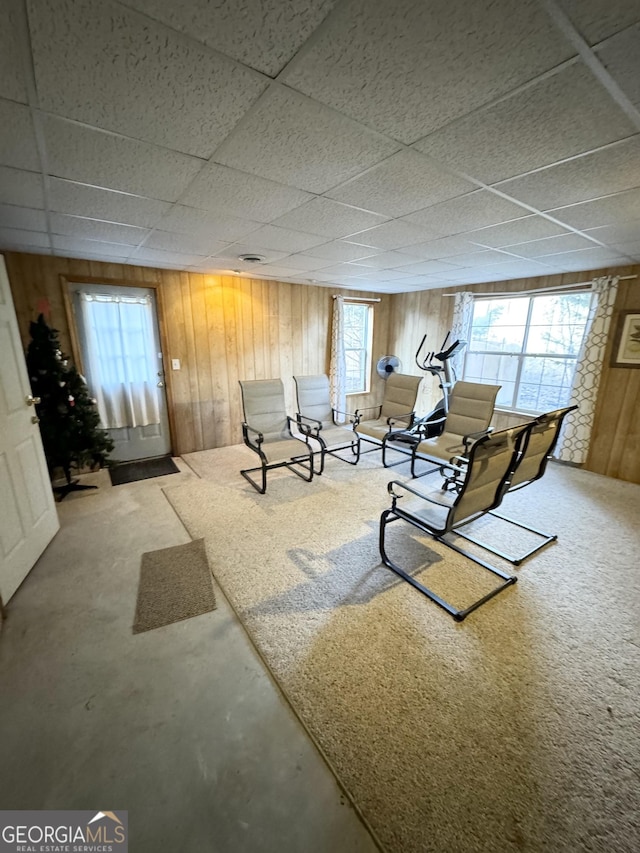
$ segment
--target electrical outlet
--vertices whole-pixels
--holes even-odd
[[[178,359],[172,359],[172,369],[175,370],[180,370],[180,360]]]

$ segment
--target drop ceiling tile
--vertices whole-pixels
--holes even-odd
[[[597,57],[604,65],[607,70],[636,107],[640,109],[640,23],[635,26],[615,36],[606,42],[597,52]]]
[[[12,205],[0,204],[0,227],[17,229],[31,231],[36,231],[47,232],[46,216],[44,211]]]
[[[310,192],[322,193],[380,161],[398,149],[397,144],[359,126],[347,118],[284,87],[274,85],[259,101],[215,154],[217,162]]]
[[[33,248],[51,248],[48,234],[34,231],[10,228],[0,228],[0,248],[18,250],[23,246],[27,246]]]
[[[217,2],[213,10],[210,0],[192,0],[187,4],[179,4],[172,0],[125,0],[126,5],[137,9],[179,31],[235,59],[272,77],[289,61],[333,7],[337,0],[288,0],[284,3],[279,0],[236,0],[232,3]]]
[[[634,242],[625,243],[615,246],[614,248],[621,253],[632,258],[637,261],[640,260],[640,241],[632,241]]]
[[[22,28],[19,23],[22,13],[20,0],[9,0],[3,3],[3,23],[0,29],[0,96],[17,102],[26,103],[28,99],[23,72],[23,51],[28,51],[28,45],[24,44]]]
[[[367,272],[364,268],[348,263],[341,263],[325,268],[318,272],[314,272],[313,277],[322,277],[328,280],[343,278],[356,278]]]
[[[41,174],[0,166],[0,203],[36,209],[44,209],[43,183]]]
[[[106,253],[93,253],[78,250],[57,248],[53,253],[57,257],[80,258],[83,260],[96,261],[113,264],[117,263],[130,265],[133,262],[128,259],[126,255],[113,255]]]
[[[410,264],[402,268],[402,272],[407,275],[425,275],[439,273],[447,273],[453,271],[457,268],[455,264],[436,260],[428,260]]]
[[[134,252],[131,257],[131,263],[139,263],[142,261],[158,265],[162,268],[166,265],[176,268],[184,268],[204,262],[205,255],[197,254],[173,252],[167,252],[159,250],[143,247]]]
[[[212,162],[204,166],[180,200],[182,204],[226,215],[230,215],[263,223],[270,222],[314,197],[310,194],[295,188]]]
[[[95,240],[104,242],[124,244],[130,246],[136,246],[141,243],[150,232],[146,229],[128,225],[105,222],[93,219],[54,213],[50,213],[51,233]]]
[[[363,274],[358,274],[357,279],[364,283],[369,282],[383,283],[390,282],[400,282],[411,279],[411,275],[399,270],[374,270],[370,269]]]
[[[637,128],[601,86],[595,82],[591,71],[582,64],[575,64],[496,104],[474,112],[417,142],[414,147],[448,166],[488,184],[492,184],[588,151],[611,142],[633,135]]]
[[[254,277],[259,278],[266,276],[282,278],[299,276],[301,274],[297,270],[283,266],[266,264],[254,267],[255,272]]]
[[[603,149],[525,176],[497,184],[501,191],[540,210],[546,211],[575,202],[585,201],[640,185],[640,135]]]
[[[177,204],[176,203],[158,224],[161,230],[194,235],[230,242],[243,238],[260,227],[259,223],[224,215],[220,213],[201,210]]]
[[[432,231],[401,220],[392,220],[349,237],[349,242],[380,249],[389,250],[405,247],[428,240],[439,235],[433,233]]]
[[[199,159],[164,149],[142,142],[99,131],[51,116],[43,116],[43,120],[49,163],[49,175],[167,201],[176,201],[204,163]]]
[[[629,221],[624,224],[614,225],[608,225],[596,228],[585,230],[585,234],[590,236],[607,245],[616,245],[640,240],[640,219]]]
[[[183,254],[195,254],[206,256],[220,252],[227,248],[228,243],[198,234],[190,234],[176,233],[154,230],[144,244],[144,249],[158,249],[170,252],[177,252]]]
[[[301,252],[326,242],[326,238],[304,232],[281,228],[271,225],[265,225],[252,233],[249,241],[268,248],[289,253]]]
[[[518,14],[514,16],[512,0],[436,0],[427,4],[408,0],[396,0],[391,16],[388,0],[356,0],[338,5],[317,37],[302,50],[282,75],[287,84],[389,136],[409,144],[454,119],[528,81],[572,56],[573,50],[538,3],[527,0],[518,5]]]
[[[567,233],[565,228],[540,216],[533,215],[517,220],[465,233],[465,237],[470,243],[491,248],[501,248],[508,245],[535,240]]]
[[[172,206],[169,202],[162,201],[99,188],[56,178],[49,178],[49,206],[52,211],[142,227],[153,227]]]
[[[57,254],[59,249],[73,254],[69,256],[80,258],[90,255],[95,256],[101,255],[108,258],[117,257],[125,257],[132,251],[132,247],[124,244],[119,244],[103,242],[84,238],[59,235],[52,235],[53,252]]]
[[[28,0],[30,26],[37,89],[41,108],[71,119],[207,159],[267,86],[267,81],[259,75],[158,24],[109,0],[58,0],[54,3]]]
[[[0,99],[0,165],[33,171],[39,171],[40,163],[30,110],[27,106]]]
[[[470,269],[473,275],[481,276],[483,281],[502,280],[513,278],[532,277],[537,276],[548,275],[550,271],[549,265],[542,263],[542,259],[530,260],[522,260],[514,259],[512,261],[500,264],[495,264],[485,267],[475,267]]]
[[[450,237],[442,238],[411,246],[404,249],[399,249],[400,252],[418,256],[424,260],[432,260],[462,254],[473,251],[475,247],[469,243],[465,235],[458,235]]]
[[[594,248],[594,244],[590,241],[574,233],[521,243],[506,246],[505,250],[519,256],[529,258],[536,258],[555,253]]]
[[[319,258],[327,258],[329,261],[340,262],[354,261],[377,254],[374,248],[358,245],[344,241],[338,240],[313,247],[313,256]]]
[[[623,224],[628,220],[640,219],[640,187],[586,202],[571,205],[550,210],[549,214],[575,228],[584,229],[607,225],[616,225]]]
[[[402,267],[412,263],[416,263],[421,260],[419,257],[395,251],[387,251],[361,259],[355,262],[360,266],[370,269],[392,269]]]
[[[509,255],[503,252],[491,250],[481,250],[477,247],[473,247],[477,250],[461,254],[447,257],[447,262],[460,267],[475,267],[480,266],[484,267],[500,263],[505,263],[511,259]]]
[[[273,225],[287,228],[300,229],[309,233],[317,234],[329,238],[336,238],[345,237],[362,231],[385,221],[384,216],[339,203],[323,197],[317,197],[272,222]]]
[[[481,227],[493,225],[527,216],[530,211],[487,190],[478,190],[450,200],[433,205],[425,209],[406,215],[403,220],[433,232],[434,237],[451,236]]]
[[[590,44],[594,44],[608,37],[638,21],[640,17],[640,9],[636,0],[616,0],[612,2],[608,0],[560,0],[560,4],[574,25],[582,35]]]
[[[272,250],[265,247],[241,242],[236,242],[212,256],[212,260],[219,260],[224,263],[226,269],[251,269],[255,268],[255,264],[244,262],[239,260],[239,255],[252,254],[258,254],[265,257],[265,262],[271,263],[278,261],[286,257],[287,253]],[[288,266],[288,257],[286,262]]]
[[[328,197],[393,217],[399,217],[428,206],[466,193],[475,188],[470,182],[446,172],[440,165],[414,151],[403,150],[343,185],[326,193]]]
[[[332,261],[326,258],[324,259],[318,258],[302,253],[287,255],[284,261],[286,266],[304,272],[309,272],[327,267],[331,265]]]
[[[590,249],[539,256],[536,260],[542,263],[547,263],[568,271],[587,270],[614,265],[620,258],[620,252],[614,249],[594,247]]]

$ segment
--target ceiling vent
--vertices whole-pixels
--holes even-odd
[[[257,254],[253,253],[241,254],[243,255],[238,256],[239,260],[250,263],[260,263],[265,261],[267,257]]]

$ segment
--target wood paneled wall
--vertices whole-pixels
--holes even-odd
[[[29,343],[29,322],[43,312],[52,326],[59,330],[62,350],[73,352],[63,297],[63,279],[84,277],[111,282],[154,285],[158,288],[168,396],[171,415],[173,452],[178,454],[241,442],[242,412],[238,379],[283,378],[288,412],[295,413],[293,375],[324,373],[329,369],[331,319],[335,289],[229,276],[206,275],[27,254],[6,253],[6,261],[24,347]],[[387,353],[391,296],[382,295],[374,307],[373,362]],[[374,372],[371,394],[348,397],[349,408],[378,404],[381,399],[384,385]],[[375,294],[342,290],[343,296],[379,297]],[[181,371],[170,370],[171,359],[180,358]]]
[[[640,369],[610,368],[609,363],[618,312],[629,309],[640,310],[640,265],[480,284],[397,295],[393,297],[389,334],[389,350],[402,359],[404,372],[419,373],[414,361],[414,353],[426,331],[428,350],[437,349],[451,327],[454,298],[444,295],[464,290],[483,294],[524,291],[587,282],[602,275],[639,276],[634,280],[620,281],[609,343],[600,382],[593,435],[588,458],[585,467],[589,470],[640,484]],[[437,380],[427,375],[421,386],[419,411],[429,411],[440,397]],[[497,412],[493,424],[499,428],[522,422],[522,417]]]
[[[87,277],[158,286],[162,303],[165,358],[180,358],[182,370],[166,372],[172,419],[173,452],[177,454],[240,442],[241,410],[238,379],[282,377],[289,411],[294,411],[293,375],[328,372],[333,288],[291,284],[230,276],[212,276],[36,255],[6,253],[6,260],[23,341],[27,347],[29,322],[42,311],[59,331],[63,349],[71,353],[71,343],[64,305],[61,277]],[[601,378],[592,444],[586,466],[591,471],[640,483],[640,369],[610,368],[611,340]],[[439,348],[452,322],[453,288],[449,288],[394,295],[381,295],[375,306],[373,362],[386,353],[401,357],[404,372],[420,375],[413,356],[425,332],[428,350]],[[640,275],[640,265],[469,286],[464,289],[480,293],[512,292],[586,282],[599,275]],[[640,308],[640,278],[619,283],[616,312]],[[426,375],[421,387],[417,411],[428,411],[440,398],[436,380]],[[349,408],[379,404],[385,384],[373,373],[371,394],[349,398]],[[373,296],[377,294],[342,290],[344,296]],[[496,417],[497,427],[512,422],[506,414]]]

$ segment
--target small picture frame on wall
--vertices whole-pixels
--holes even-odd
[[[635,368],[640,368],[640,311],[634,310],[622,311],[618,316],[610,367]]]

